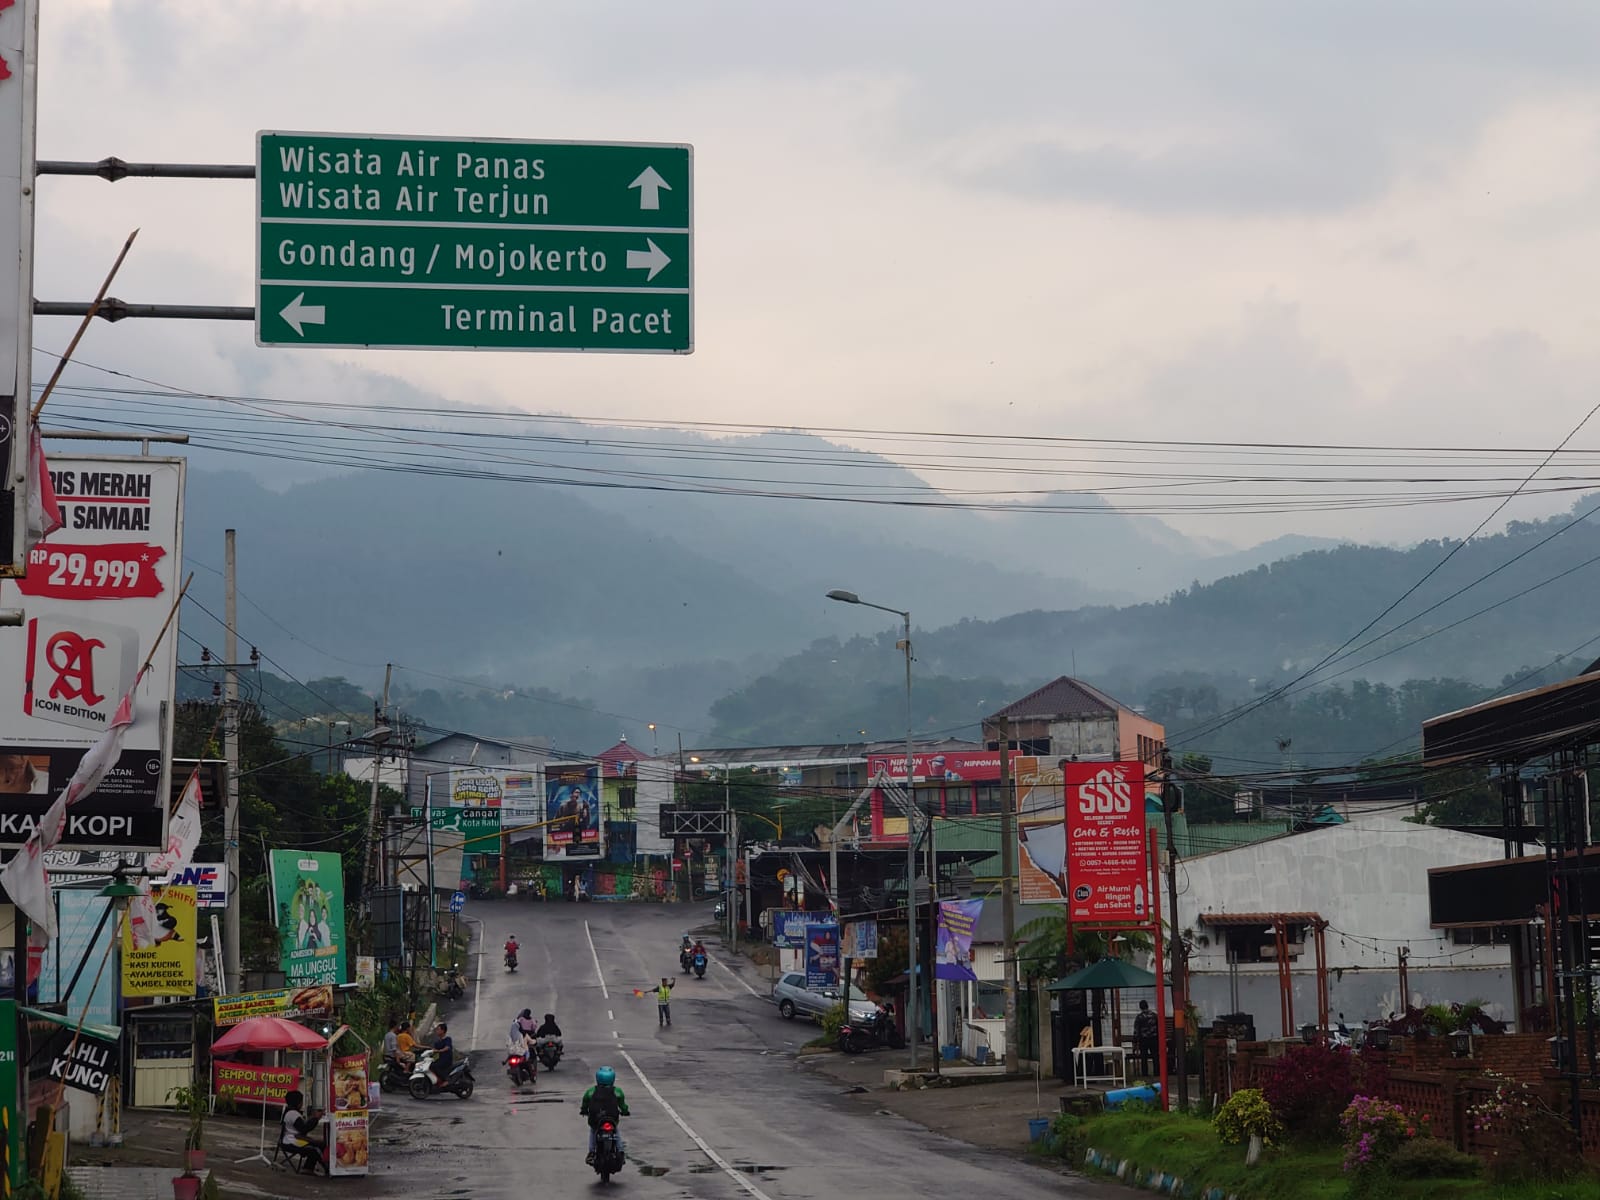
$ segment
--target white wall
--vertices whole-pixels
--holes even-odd
[[[672,852],[672,841],[660,836],[660,811],[663,804],[670,805],[673,801],[676,761],[665,759],[639,760],[632,767],[636,784],[636,808],[633,816],[636,823],[636,853],[641,854],[663,855]]]
[[[1429,925],[1427,870],[1499,858],[1499,841],[1370,814],[1358,822],[1280,838],[1186,860],[1179,865],[1179,928],[1195,935],[1191,992],[1205,1022],[1230,1009],[1236,987],[1241,1011],[1254,1013],[1259,1036],[1278,1036],[1280,1021],[1276,965],[1271,959],[1237,966],[1237,979],[1231,978],[1220,928],[1200,923],[1200,913],[1315,912],[1329,923],[1325,941],[1332,1012],[1344,1012],[1351,1022],[1382,1016],[1403,1006],[1398,991],[1397,950],[1409,946],[1408,974],[1412,1003],[1487,1000],[1492,1016],[1506,1017],[1513,1002],[1508,946],[1460,947]],[[1315,1020],[1314,950],[1308,934],[1303,955],[1294,964],[1295,1022]]]

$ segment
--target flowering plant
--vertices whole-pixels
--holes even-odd
[[[1344,1171],[1358,1179],[1381,1174],[1388,1161],[1405,1142],[1426,1132],[1426,1117],[1415,1119],[1397,1105],[1376,1097],[1357,1094],[1339,1118],[1345,1148]]]
[[[1466,1110],[1475,1138],[1488,1143],[1486,1155],[1490,1176],[1499,1182],[1530,1180],[1560,1180],[1581,1170],[1570,1127],[1546,1102],[1532,1086],[1497,1072],[1485,1071],[1485,1078],[1496,1084],[1492,1094]]]
[[[1227,1144],[1237,1144],[1248,1137],[1259,1136],[1265,1145],[1271,1146],[1283,1138],[1284,1129],[1260,1090],[1252,1088],[1236,1091],[1215,1115],[1213,1123],[1221,1141]]]

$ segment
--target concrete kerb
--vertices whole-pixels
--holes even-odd
[[[1092,1147],[1088,1147],[1085,1152],[1083,1163],[1086,1170],[1100,1171],[1130,1185],[1177,1197],[1193,1197],[1197,1200],[1237,1200],[1236,1196],[1220,1188],[1205,1188],[1192,1184],[1173,1174],[1163,1171],[1158,1167],[1147,1167],[1128,1160],[1117,1160]]]

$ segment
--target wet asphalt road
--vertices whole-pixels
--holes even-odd
[[[792,1052],[818,1033],[815,1024],[780,1019],[760,980],[715,961],[704,980],[678,975],[670,1028],[660,1029],[651,987],[675,970],[680,932],[710,920],[710,906],[499,902],[468,907],[475,921],[472,966],[477,983],[447,1016],[457,1048],[470,1047],[477,1088],[471,1099],[384,1096],[385,1113],[373,1131],[375,1179],[383,1194],[436,1198],[591,1197],[601,1191],[597,1175],[583,1162],[588,1131],[577,1106],[598,1065],[613,1065],[633,1114],[622,1123],[630,1161],[609,1187],[643,1200],[694,1197],[710,1200],[781,1200],[1003,1194],[1010,1200],[1123,1197],[1126,1189],[1051,1172],[944,1138],[890,1115],[863,1117],[861,1108],[843,1103],[838,1085],[795,1068]],[[526,1005],[537,1015],[553,1010],[563,1029],[566,1055],[559,1068],[518,1093],[505,1077],[503,1044],[514,1015]],[[498,949],[512,932],[522,945],[520,971],[506,973]]]

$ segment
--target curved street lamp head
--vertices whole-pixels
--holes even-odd
[[[832,600],[854,604],[861,604],[859,596],[855,593],[846,590],[838,589],[834,589],[827,592],[827,598]]]

